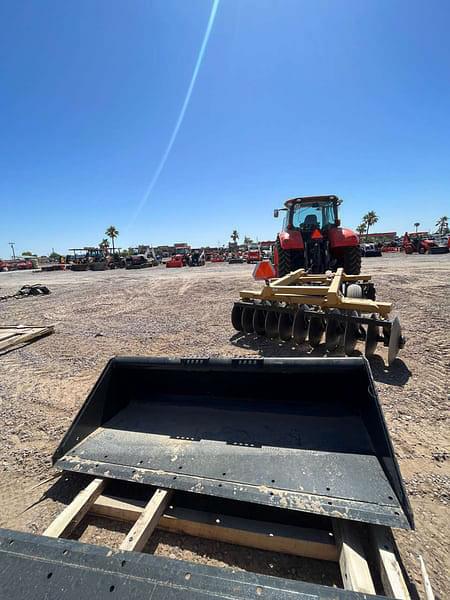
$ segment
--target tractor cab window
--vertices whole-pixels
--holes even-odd
[[[322,203],[303,204],[305,203],[298,204],[294,206],[292,217],[292,226],[303,231],[312,231],[315,229],[323,229],[335,224],[335,215],[333,203]]]

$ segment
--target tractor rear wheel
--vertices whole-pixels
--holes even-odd
[[[354,247],[350,247],[345,249],[343,257],[343,266],[345,274],[350,275],[356,275],[360,274],[361,268],[361,257],[360,250],[358,246]]]
[[[283,277],[291,272],[291,261],[290,252],[282,248],[279,238],[277,238],[276,245],[277,252],[278,256],[277,275],[279,277]]]

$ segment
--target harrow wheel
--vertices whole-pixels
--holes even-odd
[[[367,328],[365,348],[365,356],[368,357],[373,356],[376,350],[377,344],[380,339],[380,327],[374,322],[369,324]],[[372,313],[371,318],[375,320],[377,317],[377,315]]]
[[[309,343],[313,348],[318,347],[320,343],[324,332],[326,328],[325,321],[322,314],[318,313],[317,315],[311,315],[309,324],[308,335],[308,339]]]
[[[405,343],[405,339],[402,335],[401,325],[398,317],[395,317],[393,321],[392,321],[389,339],[388,352],[388,364],[390,367],[395,360],[396,360],[399,350],[404,347]]]
[[[232,325],[237,331],[242,331],[242,313],[243,311],[242,306],[235,304],[233,307],[231,315],[231,319]]]
[[[299,344],[299,345],[305,342],[308,332],[308,328],[309,324],[307,316],[305,312],[305,305],[301,305],[296,313],[293,323],[292,333],[295,343]]]
[[[244,307],[242,314],[242,329],[246,334],[254,332],[253,321],[255,310],[253,307]]]
[[[266,311],[255,309],[253,317],[253,327],[255,332],[259,335],[265,335],[265,329]]]
[[[265,323],[265,332],[266,336],[270,339],[276,339],[278,336],[278,324],[280,313],[271,310],[267,312]]]
[[[344,346],[345,354],[350,355],[354,352],[357,342],[360,338],[360,334],[359,332],[360,328],[358,323],[350,318],[347,322],[344,337]],[[357,311],[350,311],[349,316],[352,317],[358,316]]]
[[[284,341],[289,341],[292,337],[293,324],[294,318],[292,312],[284,312],[280,314],[278,322],[278,334],[280,339]]]
[[[325,344],[327,351],[332,351],[336,349],[342,343],[342,339],[345,332],[345,328],[341,321],[340,321],[332,316],[340,314],[339,309],[331,309],[328,314],[328,318],[325,331]]]

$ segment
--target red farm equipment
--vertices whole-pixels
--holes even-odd
[[[360,273],[361,263],[361,255],[359,245],[359,237],[354,231],[340,226],[338,210],[341,200],[334,195],[294,198],[285,202],[285,209],[274,209],[274,216],[278,217],[281,210],[286,212],[282,231],[278,234],[274,250],[274,260],[278,278],[296,270],[302,268],[311,273],[324,273],[329,270],[335,271],[339,267],[343,268],[345,273],[349,275],[356,275]]]
[[[253,243],[248,245],[246,260],[248,264],[257,263],[261,261],[262,259],[262,253],[259,244],[253,244]]]
[[[184,260],[183,259],[183,255],[179,254],[176,254],[171,257],[169,261],[166,262],[166,268],[180,268],[184,266],[185,266]]]
[[[424,254],[440,254],[449,252],[449,240],[443,236],[434,235],[430,236],[411,235],[406,232],[402,241],[402,247],[406,255],[415,253]]]

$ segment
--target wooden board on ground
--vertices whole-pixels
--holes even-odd
[[[370,530],[372,542],[376,557],[384,590],[390,596],[399,600],[410,600],[411,597],[397,557],[395,543],[390,528],[379,526],[372,526]]]
[[[28,342],[50,334],[54,332],[54,326],[47,326],[39,327],[37,326],[13,325],[7,326],[0,326],[0,351],[2,351],[16,345]]]
[[[281,552],[293,555],[332,561],[338,561],[337,549],[334,543],[334,539],[325,531],[320,531],[294,526],[258,521],[225,515],[214,514],[170,505],[163,513],[156,527],[162,530],[253,548],[275,552]],[[90,513],[109,518],[133,522],[137,521],[144,509],[144,503],[101,495],[90,508]]]
[[[103,491],[107,483],[105,479],[96,478],[90,482],[88,486],[79,492],[72,502],[62,511],[43,533],[44,536],[60,538],[58,537],[68,536],[88,512],[91,506]]]
[[[121,550],[136,551],[142,551],[150,536],[157,526],[161,516],[166,509],[173,493],[171,490],[157,489],[152,496],[147,504],[143,509],[140,515],[120,547]]]
[[[258,549],[330,561],[339,563],[344,588],[365,595],[375,595],[374,580],[388,597],[403,600],[411,600],[403,567],[390,529],[379,526],[363,527],[360,523],[332,518],[330,524],[334,533],[326,529],[315,529],[210,512],[177,506],[172,503],[173,491],[160,488],[154,490],[149,500],[145,501],[119,498],[105,495],[108,480],[97,478],[92,480],[54,520],[45,531],[43,535],[51,537],[67,537],[88,513],[104,517],[131,522],[132,526],[120,546],[121,551],[143,551],[148,540],[156,528],[172,532]],[[433,600],[431,588],[428,584],[427,600]],[[365,555],[366,550],[373,559],[370,567]]]
[[[371,575],[363,547],[359,524],[353,522],[336,519],[333,522],[334,531],[339,554],[339,562],[343,583],[345,589],[375,595],[375,590]]]

